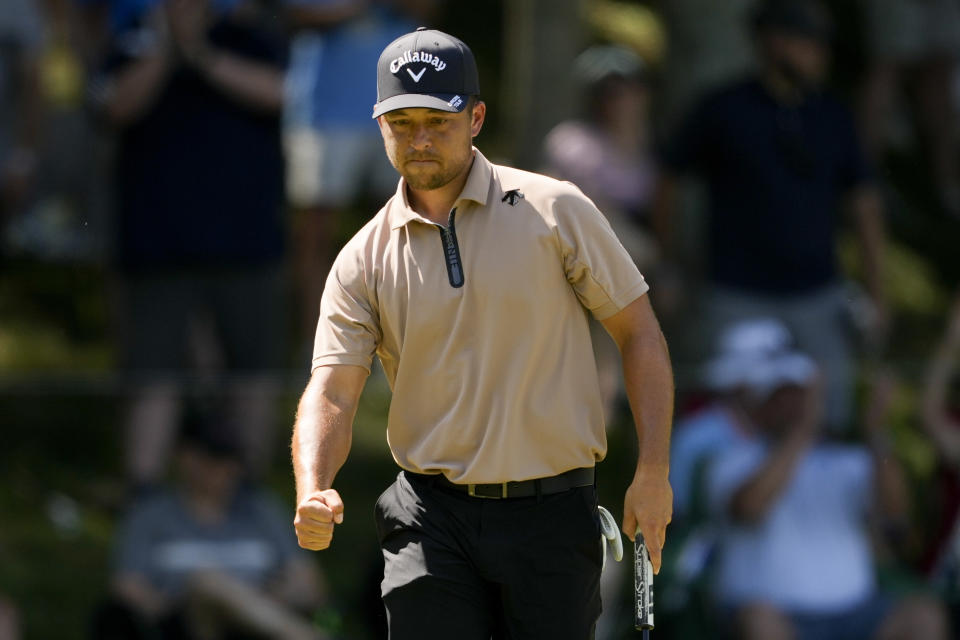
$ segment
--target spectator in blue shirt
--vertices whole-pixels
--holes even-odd
[[[312,348],[321,292],[335,251],[334,230],[345,209],[352,204],[382,201],[396,189],[397,175],[384,155],[379,130],[370,116],[376,99],[376,85],[369,80],[382,51],[392,40],[418,27],[414,19],[425,20],[436,0],[285,0],[288,20],[294,29],[285,88],[284,139],[287,173],[287,198],[295,211],[293,256],[300,315],[300,339]]]

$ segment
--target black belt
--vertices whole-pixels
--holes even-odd
[[[595,468],[577,468],[554,476],[527,480],[487,484],[460,484],[451,482],[442,474],[421,474],[405,471],[409,476],[430,482],[442,487],[461,492],[473,497],[496,499],[533,497],[558,493],[574,488],[595,485]]]

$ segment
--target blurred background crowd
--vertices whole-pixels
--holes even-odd
[[[658,638],[955,638],[960,628],[960,0],[364,0],[0,0],[0,638],[384,638],[372,504],[396,472],[383,436],[390,391],[376,373],[362,398],[351,457],[337,486],[352,506],[329,552],[306,554],[292,536],[293,487],[287,448],[295,403],[308,374],[318,303],[328,266],[341,245],[378,209],[398,184],[372,119],[376,60],[387,42],[423,23],[462,37],[476,52],[489,118],[476,144],[493,160],[575,181],[601,208],[652,285],[650,294],[672,350],[678,389],[671,469],[676,505],[656,594]],[[600,497],[619,519],[636,448],[612,342],[597,329],[595,339],[611,450],[600,471]],[[631,566],[607,563],[599,639],[631,638]]]

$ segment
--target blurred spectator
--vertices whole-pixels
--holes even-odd
[[[946,330],[935,352],[928,371],[923,396],[923,423],[935,446],[940,462],[939,486],[935,487],[939,501],[934,506],[937,520],[934,524],[934,536],[926,562],[927,568],[931,570],[936,580],[954,596],[960,595],[960,472],[960,384],[960,295],[957,295]]]
[[[296,210],[293,257],[296,274],[300,317],[298,338],[311,346],[319,313],[319,300],[335,249],[334,226],[346,208],[358,200],[380,202],[395,190],[398,176],[383,153],[382,138],[371,116],[377,89],[364,72],[375,69],[381,51],[394,39],[418,27],[412,19],[426,20],[436,0],[286,0],[288,18],[296,31],[291,44],[290,66],[286,82],[286,105],[284,115],[284,139],[287,167],[287,198]]]
[[[882,335],[887,315],[880,270],[884,236],[881,207],[849,112],[822,88],[830,54],[831,20],[816,0],[764,0],[755,15],[754,26],[761,67],[759,76],[717,92],[700,103],[668,147],[654,221],[666,260],[661,278],[662,300],[671,300],[669,283],[680,284],[671,274],[676,175],[691,171],[705,181],[709,194],[707,242],[710,288],[705,294],[703,324],[697,330],[711,341],[719,328],[745,317],[777,317],[787,325],[803,349],[815,357],[823,368],[829,393],[827,404],[830,425],[844,428],[850,417],[852,356],[847,315],[847,300],[835,254],[839,208],[846,207],[852,215],[861,246],[867,287],[875,306],[877,336]]]
[[[241,638],[262,637],[296,639],[319,638],[305,616],[321,599],[320,579],[310,558],[298,548],[288,518],[270,496],[244,486],[240,451],[230,429],[206,416],[186,418],[177,451],[176,484],[136,505],[128,515],[115,544],[112,590],[115,601],[101,610],[94,624],[96,638],[134,640],[141,638]]]
[[[649,127],[650,85],[643,60],[630,50],[619,46],[595,46],[582,53],[574,62],[574,79],[579,84],[583,101],[583,114],[581,118],[560,123],[548,135],[545,141],[545,170],[549,175],[575,183],[594,201],[610,222],[621,241],[641,269],[655,261],[655,248],[645,231],[656,178],[656,167],[652,150],[652,133]]]
[[[861,102],[862,119],[868,145],[875,158],[879,157],[885,144],[890,141],[890,123],[894,120],[897,94],[903,88],[916,115],[914,121],[927,153],[928,163],[941,207],[950,214],[960,217],[960,170],[955,106],[952,95],[957,59],[960,54],[960,5],[954,0],[864,0],[863,5],[867,27],[870,64]]]
[[[703,382],[717,396],[709,404],[677,423],[672,437],[670,479],[674,492],[675,516],[677,520],[702,518],[705,514],[703,475],[710,458],[731,446],[751,439],[755,434],[756,426],[771,409],[769,402],[772,391],[781,386],[810,383],[815,373],[815,365],[808,357],[793,350],[792,337],[784,325],[773,318],[755,318],[742,321],[724,329],[719,341],[716,355],[705,367]]]
[[[642,59],[630,50],[619,46],[595,46],[582,53],[573,63],[574,79],[578,83],[583,102],[582,117],[560,123],[546,136],[544,152],[544,173],[576,184],[596,203],[642,272],[656,260],[656,247],[646,228],[649,207],[655,182],[656,170],[652,150],[652,134],[649,128],[649,81]],[[610,421],[618,391],[621,387],[619,354],[615,345],[599,324],[594,323],[593,335],[605,412]]]
[[[15,606],[9,601],[0,596],[0,640],[20,640],[21,636],[20,634],[19,615]]]
[[[816,639],[861,640],[870,638],[939,640],[947,637],[945,616],[939,603],[921,594],[897,599],[877,589],[868,517],[872,513],[883,528],[892,531],[903,525],[908,517],[907,490],[898,461],[891,453],[884,423],[893,386],[883,379],[875,385],[863,422],[865,447],[817,442],[821,426],[821,390],[815,381],[772,389],[767,403],[770,410],[757,417],[758,437],[728,448],[711,462],[706,479],[708,502],[715,516],[723,520],[715,588],[719,603],[734,619],[736,638],[771,640],[799,637]]]
[[[710,462],[729,448],[746,443],[755,438],[759,425],[769,420],[780,408],[773,400],[775,390],[783,386],[809,383],[817,371],[811,359],[793,349],[791,336],[782,323],[770,318],[751,318],[725,328],[721,335],[714,356],[702,370],[702,384],[715,395],[713,401],[676,423],[671,442],[670,480],[674,493],[674,520],[671,537],[674,559],[660,578],[660,610],[691,636],[703,630],[703,622],[690,620],[686,612],[700,608],[708,617],[711,609],[707,577],[713,566],[719,531],[718,521],[710,516],[706,496],[708,488],[705,477]]]
[[[3,231],[4,223],[25,205],[31,189],[35,172],[40,134],[41,96],[38,71],[44,39],[44,24],[34,0],[0,0],[0,231]]]
[[[237,427],[249,465],[258,470],[266,463],[272,439],[275,385],[272,374],[283,363],[284,312],[281,271],[283,248],[283,171],[279,119],[283,95],[283,47],[268,32],[256,6],[242,0],[127,0],[111,4],[114,35],[104,75],[93,88],[104,115],[118,128],[117,187],[118,256],[122,280],[122,356],[135,388],[130,414],[129,474],[136,485],[156,482],[166,459],[188,370],[217,375],[228,370]]]
[[[28,112],[23,114],[32,128],[39,131],[26,157],[31,157],[29,179],[20,182],[20,200],[0,240],[9,254],[46,261],[101,262],[106,258],[109,189],[106,183],[107,143],[91,121],[84,100],[88,55],[88,32],[80,26],[79,15],[83,12],[74,0],[35,0],[42,19],[43,45],[33,66],[32,75],[25,87],[35,92]]]

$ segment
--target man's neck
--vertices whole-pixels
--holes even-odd
[[[773,98],[778,102],[784,105],[791,106],[796,106],[802,103],[805,98],[805,92],[794,82],[789,79],[780,71],[774,67],[768,66],[764,71],[761,77],[761,82]]]
[[[407,193],[408,201],[412,209],[432,222],[446,226],[449,220],[449,213],[461,193],[470,173],[475,157],[458,176],[442,187],[430,190],[417,190],[407,186]]]

